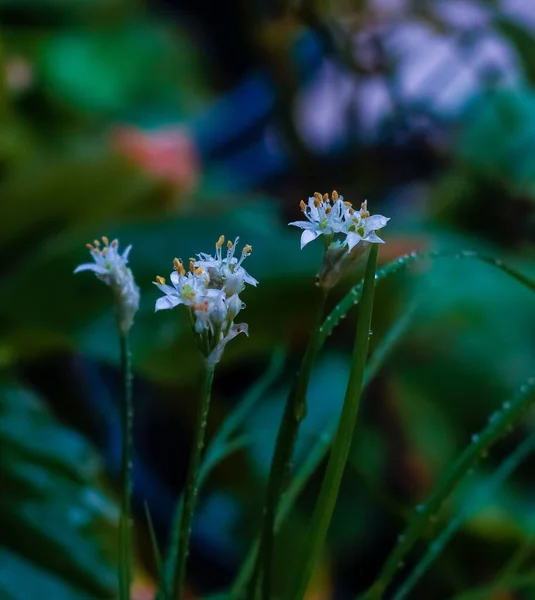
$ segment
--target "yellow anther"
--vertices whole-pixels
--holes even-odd
[[[194,270],[195,275],[201,275],[203,272],[202,266],[201,268],[200,266],[198,267]]]
[[[329,214],[332,210],[332,209],[330,206],[325,209],[325,214]]]
[[[90,243],[87,243],[86,246],[86,248],[92,251],[96,250],[95,249]]]
[[[166,281],[164,277],[158,276],[156,276],[156,282],[161,285],[164,285]]]
[[[100,245],[100,243],[96,238],[93,242],[93,243],[95,247],[99,247]]]
[[[116,248],[118,246],[118,242],[116,238],[115,240],[112,241],[110,245],[112,246],[110,247]]]
[[[348,212],[350,215],[353,215],[355,211],[354,210],[353,208],[350,208]]]
[[[337,191],[335,190],[334,189],[331,195],[333,200],[333,201],[337,201],[339,197],[339,195]]]
[[[185,274],[185,270],[183,266],[183,264],[181,260],[177,258],[174,258],[173,263],[173,265],[178,274],[182,276]]]
[[[370,215],[371,214],[367,211],[363,211],[365,212],[361,212],[361,218],[368,218]]]
[[[315,199],[319,202],[323,201],[322,200],[322,196],[319,192],[315,192],[314,195]]]
[[[102,256],[106,256],[108,251],[108,247],[104,247],[101,252]]]
[[[352,203],[347,201],[344,201],[344,205],[348,207],[352,207]]]
[[[225,240],[225,239],[224,235],[221,235],[218,240],[216,244],[216,249],[221,249],[222,246]]]
[[[227,243],[227,247],[229,250],[232,249],[233,245],[232,241],[229,240]]]
[[[189,264],[189,271],[193,273],[195,269],[194,264],[194,260],[190,259]]]
[[[361,209],[365,211],[367,210],[367,200],[365,200],[365,201],[361,203]]]
[[[107,236],[102,236],[102,239],[105,245],[109,245],[109,240]]]
[[[244,246],[243,251],[244,254],[250,254],[252,251],[252,246],[248,244]]]
[[[300,202],[300,207],[303,212],[306,210],[306,205],[304,201],[302,199]]]
[[[322,198],[324,202],[328,202],[329,201],[329,197],[328,193],[325,193]]]

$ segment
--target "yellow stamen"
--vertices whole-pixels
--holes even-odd
[[[112,241],[110,245],[112,246],[110,247],[116,248],[118,246],[118,242],[116,238],[115,240]]]
[[[332,210],[333,209],[329,206],[327,209],[326,207],[325,214],[329,214]]]
[[[252,246],[248,244],[244,246],[243,252],[246,254],[250,254],[252,251]]]
[[[322,201],[322,196],[319,192],[315,192],[314,195],[315,199],[319,202],[318,203]]]
[[[86,246],[86,248],[92,251],[95,251],[95,248],[89,243],[87,243]]]
[[[156,276],[156,282],[161,285],[164,285],[166,281],[164,277],[158,276]]]
[[[333,201],[337,201],[339,197],[339,195],[337,191],[335,190],[333,190],[332,195],[331,193]]]
[[[96,238],[93,242],[93,243],[95,247],[99,247],[100,245],[100,243]]]
[[[232,249],[233,245],[232,241],[229,240],[227,243],[227,247],[229,250]]]
[[[181,260],[177,258],[176,257],[173,261],[173,265],[178,274],[182,276],[185,274],[185,270],[183,266],[183,264]]]
[[[102,236],[102,239],[105,245],[109,245],[109,240],[107,236]]]
[[[367,211],[365,211],[361,213],[361,218],[368,218],[370,215],[371,214]]]
[[[300,202],[300,207],[303,212],[306,210],[306,205],[304,201],[302,199]]]
[[[225,240],[225,239],[224,235],[221,235],[218,240],[216,244],[216,249],[221,249],[222,246]]]
[[[352,203],[347,201],[344,201],[344,205],[348,207],[352,207]]]
[[[353,208],[350,208],[348,212],[349,212],[350,215],[353,215],[355,211],[354,210]]]
[[[108,248],[106,247],[104,247],[101,252],[102,256],[106,256],[108,251]]]
[[[195,269],[194,266],[194,260],[190,259],[189,264],[189,271],[193,273]]]
[[[198,267],[194,270],[195,275],[201,275],[203,272],[202,266],[201,268],[200,266]]]
[[[328,202],[329,201],[329,197],[328,193],[325,193],[322,198],[324,202]]]

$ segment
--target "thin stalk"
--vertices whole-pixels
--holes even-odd
[[[327,423],[322,436],[319,436],[297,471],[281,501],[275,524],[275,533],[290,512],[311,476],[319,466],[327,453],[338,424],[338,419],[334,418]],[[404,315],[398,319],[377,347],[367,364],[364,376],[363,389],[365,389],[370,382],[377,374],[408,329],[419,303],[413,303]],[[255,564],[259,546],[258,540],[255,540],[244,561],[231,589],[230,598],[234,600],[241,598]],[[322,345],[319,340],[319,350]]]
[[[297,578],[288,598],[292,600],[302,600],[306,593],[309,583],[320,557],[336,503],[343,475],[349,454],[363,387],[364,375],[367,358],[373,306],[377,252],[377,245],[373,244],[370,250],[365,273],[362,298],[357,326],[355,342],[352,359],[352,367],[337,431],[333,443],[326,471],[318,500],[315,507],[308,535],[303,546],[305,552],[303,565],[296,570]]]
[[[261,587],[261,596],[263,600],[271,600],[271,579],[276,516],[283,491],[289,475],[300,424],[306,415],[306,395],[311,373],[318,350],[318,345],[317,341],[327,295],[326,291],[321,290],[316,314],[316,318],[301,365],[295,379],[287,400],[277,437],[267,485],[262,527],[260,537],[260,543],[247,598],[253,600],[256,596],[258,588]]]
[[[183,508],[178,535],[178,549],[175,576],[170,583],[168,594],[168,599],[182,598],[185,583],[186,565],[188,556],[192,522],[195,508],[199,482],[199,475],[202,452],[204,446],[206,430],[215,366],[206,362],[201,398],[198,406],[195,430],[184,496]]]
[[[120,330],[120,342],[121,368],[124,380],[123,400],[121,406],[122,451],[121,460],[122,489],[121,500],[121,512],[119,526],[119,588],[121,600],[130,600],[130,591],[132,576],[132,526],[131,503],[132,481],[132,437],[133,415],[132,388],[132,369],[128,333]]]

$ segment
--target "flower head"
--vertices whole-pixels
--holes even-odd
[[[102,281],[111,288],[116,300],[119,325],[123,332],[127,332],[132,326],[134,317],[139,307],[139,289],[135,283],[131,270],[127,266],[131,246],[127,247],[121,255],[118,240],[114,240],[110,243],[107,237],[103,235],[102,243],[96,239],[93,243],[87,245],[94,262],[81,264],[75,269],[74,273],[85,271],[92,271]]]
[[[252,247],[248,244],[243,247],[239,260],[235,255],[236,249],[239,238],[237,237],[234,242],[229,240],[226,245],[228,250],[224,258],[222,250],[225,240],[224,236],[220,236],[216,244],[216,248],[215,257],[205,253],[198,253],[198,258],[195,262],[195,267],[204,269],[208,272],[213,285],[225,290],[227,297],[241,293],[244,288],[246,283],[255,286],[258,284],[257,280],[250,276],[241,265],[244,261],[252,252]]]
[[[332,194],[332,201],[328,194],[321,195],[317,191],[313,197],[308,198],[308,203],[301,201],[300,206],[303,213],[308,221],[298,221],[289,223],[289,225],[295,226],[304,230],[301,237],[301,249],[307,244],[321,235],[331,236],[334,234],[340,233],[344,230],[346,215],[350,208],[350,204],[344,202],[343,197],[339,195],[335,190]]]
[[[180,259],[175,258],[173,262],[174,270],[170,277],[171,285],[168,285],[163,277],[156,277],[155,284],[165,295],[157,300],[155,310],[169,309],[182,304],[189,308],[194,331],[197,337],[199,347],[209,360],[218,361],[227,342],[241,332],[248,333],[246,324],[234,325],[234,319],[245,305],[237,295],[242,292],[247,284],[256,286],[258,282],[248,274],[241,265],[253,249],[248,245],[244,246],[239,259],[234,256],[238,238],[233,242],[227,242],[227,253],[223,258],[222,247],[225,241],[224,236],[220,236],[216,244],[215,256],[204,253],[198,254],[198,260],[191,258],[188,272]]]
[[[370,215],[367,208],[367,200],[362,204],[360,210],[355,210],[350,202],[344,201],[343,197],[333,190],[331,197],[327,194],[322,195],[316,192],[313,197],[309,198],[308,203],[301,201],[300,206],[308,221],[296,221],[288,224],[303,229],[301,237],[301,248],[321,235],[325,236],[327,248],[334,243],[339,245],[340,241],[346,248],[348,253],[361,241],[376,243],[383,243],[382,239],[377,236],[374,232],[385,226],[389,219],[381,215]]]
[[[363,201],[360,211],[355,211],[346,221],[346,227],[345,231],[347,235],[346,240],[349,253],[358,243],[362,241],[374,243],[385,243],[382,239],[376,235],[376,231],[384,227],[390,219],[381,215],[371,215],[367,209],[367,201]]]

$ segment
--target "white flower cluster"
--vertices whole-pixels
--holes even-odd
[[[154,283],[165,295],[156,301],[155,311],[170,309],[182,304],[190,309],[194,329],[200,342],[199,347],[208,357],[213,351],[220,352],[229,340],[240,332],[247,332],[246,324],[234,325],[234,320],[244,305],[239,296],[247,284],[256,286],[258,282],[248,274],[242,266],[243,261],[249,256],[252,250],[251,246],[245,245],[239,258],[234,256],[239,239],[227,242],[227,254],[223,257],[222,248],[225,242],[224,236],[220,236],[216,244],[215,256],[204,253],[197,254],[198,259],[190,259],[189,271],[185,270],[182,260],[175,258],[173,262],[174,270],[169,277],[172,285],[168,285],[163,277],[158,276]]]
[[[333,190],[331,197],[327,194],[322,195],[316,192],[313,197],[309,197],[308,204],[301,200],[300,207],[308,221],[295,221],[289,224],[303,229],[301,240],[301,248],[321,235],[325,236],[326,246],[330,245],[334,239],[342,237],[341,244],[348,249],[348,254],[359,242],[384,243],[375,233],[386,225],[390,219],[381,215],[370,215],[367,206],[367,201],[362,202],[360,210],[355,210],[350,202],[345,202],[342,196]]]
[[[78,266],[74,272],[91,271],[95,273],[98,278],[111,288],[116,300],[119,326],[122,332],[128,332],[132,325],[134,317],[139,307],[139,289],[135,283],[131,270],[127,267],[129,253],[132,246],[128,246],[122,254],[120,253],[118,240],[114,240],[110,243],[107,237],[103,235],[101,244],[99,240],[94,240],[93,244],[86,244],[95,263],[85,263]]]

